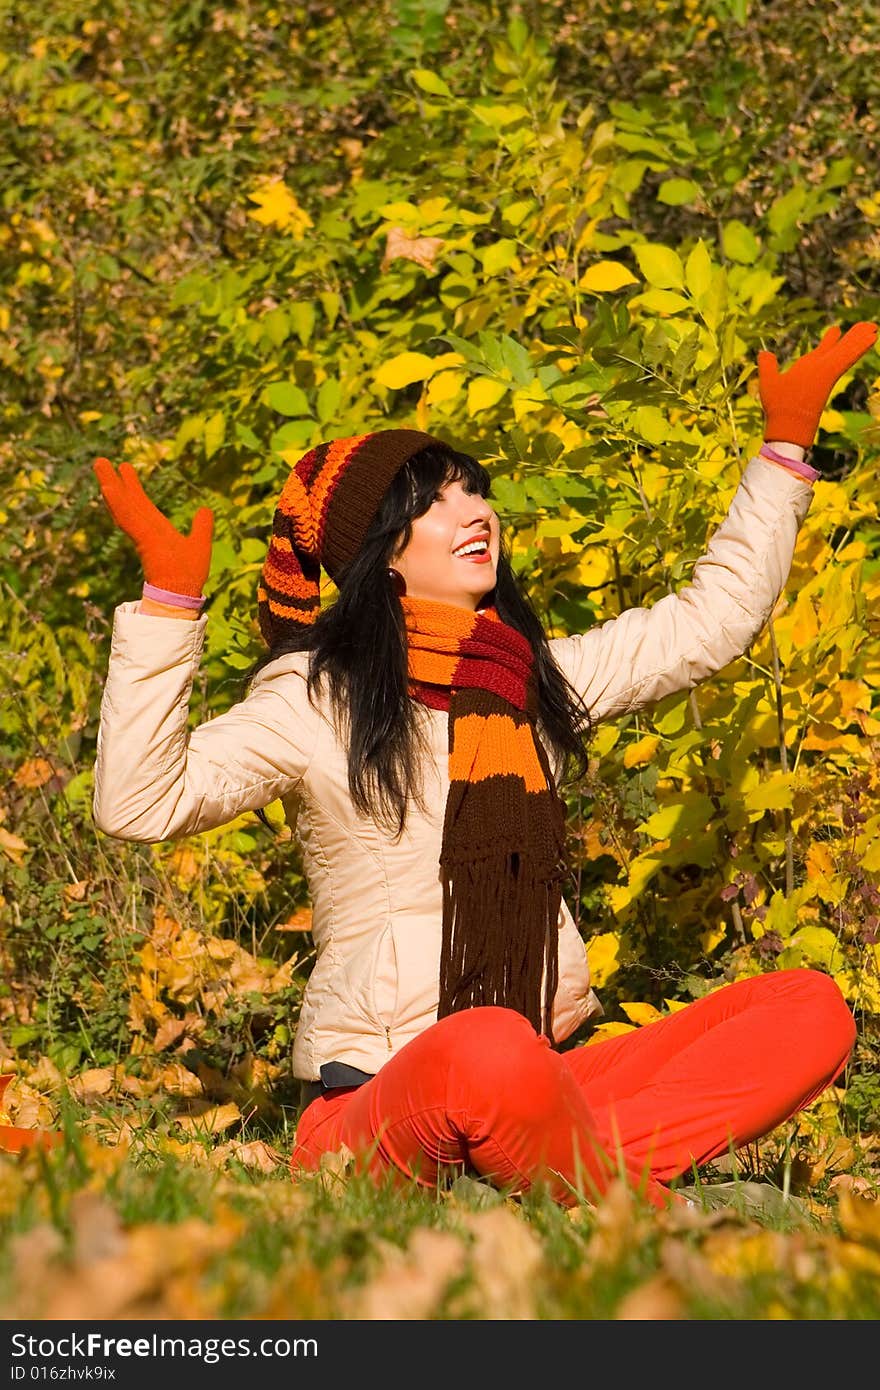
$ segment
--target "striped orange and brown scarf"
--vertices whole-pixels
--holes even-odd
[[[536,729],[537,701],[533,654],[529,641],[489,609],[476,613],[459,607],[406,597],[401,598],[407,628],[410,693],[418,702],[449,711],[449,785],[440,861],[443,878],[443,921],[438,1018],[479,1004],[513,1007],[552,1040],[550,1017],[557,984],[557,935],[562,882],[567,872],[564,808]]]

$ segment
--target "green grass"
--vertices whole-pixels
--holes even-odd
[[[64,1143],[55,1151],[0,1156],[0,1317],[30,1319],[68,1318],[347,1319],[355,1318],[492,1319],[875,1319],[880,1313],[880,1204],[873,1200],[806,1199],[798,1220],[782,1211],[755,1216],[731,1203],[658,1213],[618,1188],[598,1207],[561,1208],[540,1191],[509,1199],[474,1181],[451,1183],[438,1191],[375,1184],[338,1160],[333,1169],[293,1183],[286,1166],[287,1137],[279,1133],[275,1169],[263,1173],[248,1166],[219,1140],[181,1145],[168,1124],[134,1129],[127,1145],[107,1145],[94,1138],[94,1117],[67,1107]]]

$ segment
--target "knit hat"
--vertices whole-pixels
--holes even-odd
[[[318,617],[321,566],[333,580],[355,558],[386,491],[397,472],[414,454],[431,445],[444,446],[444,441],[423,432],[406,429],[393,429],[329,441],[308,450],[292,469],[277,504],[269,547],[258,588],[258,613],[261,632],[270,649],[287,634],[310,626]]]

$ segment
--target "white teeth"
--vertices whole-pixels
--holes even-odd
[[[472,542],[454,551],[457,556],[461,556],[485,552],[488,548],[488,542],[484,539]]]

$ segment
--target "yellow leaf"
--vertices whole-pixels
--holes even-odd
[[[607,755],[616,744],[620,736],[620,729],[617,725],[610,723],[601,723],[592,739],[592,749],[595,755],[601,758]]]
[[[265,1174],[275,1173],[284,1167],[287,1159],[264,1140],[257,1140],[246,1142],[231,1140],[215,1148],[211,1155],[211,1163],[220,1166],[234,1159],[246,1168]]]
[[[7,831],[0,827],[0,849],[16,866],[22,863],[24,854],[28,851],[27,843],[19,837]]]
[[[613,932],[604,932],[590,938],[587,949],[587,953],[592,984],[601,989],[619,968],[619,955],[621,943],[620,934]]]
[[[612,1037],[635,1031],[634,1025],[614,1021],[596,1025],[592,1033],[585,1043],[586,1046],[601,1042]]]
[[[517,425],[526,416],[542,409],[547,399],[546,392],[537,380],[526,387],[514,392],[512,400],[515,418]]]
[[[634,894],[628,885],[608,885],[605,891],[610,908],[615,915],[622,914],[630,905]]]
[[[826,878],[834,874],[834,862],[832,854],[828,845],[820,841],[814,841],[809,847],[806,857],[806,873],[807,879]]]
[[[400,389],[415,382],[424,380],[433,373],[435,365],[434,359],[422,353],[406,351],[382,364],[374,376],[377,384],[393,389]]]
[[[829,970],[843,963],[843,952],[835,933],[824,927],[808,926],[796,931],[791,938],[791,944],[798,946],[810,961]]]
[[[848,524],[851,518],[852,504],[845,488],[837,481],[820,479],[815,483],[815,512],[825,524]]]
[[[848,1192],[842,1192],[839,1204],[839,1217],[846,1234],[853,1239],[862,1241],[866,1244],[880,1246],[880,1203],[855,1196]]]
[[[468,387],[467,406],[469,415],[473,415],[494,405],[502,398],[508,388],[506,383],[487,376],[483,376],[471,380]]]
[[[9,1084],[15,1077],[15,1073],[2,1073],[0,1076],[0,1125],[11,1125],[11,1118],[7,1110],[3,1109],[3,1096]]]
[[[725,926],[717,926],[708,929],[700,933],[699,939],[703,952],[708,955],[725,939],[727,934]]]
[[[765,810],[791,808],[793,801],[793,773],[778,773],[743,794],[743,803],[749,814],[749,820],[757,820]]]
[[[631,898],[636,897],[642,893],[663,865],[665,851],[669,848],[670,840],[659,840],[656,844],[652,845],[650,849],[638,855],[630,861],[628,890]]]
[[[845,420],[842,414],[838,410],[831,408],[826,408],[821,415],[819,428],[832,433],[841,433],[845,428]]]
[[[70,1080],[70,1090],[79,1100],[87,1100],[92,1097],[100,1097],[106,1095],[113,1088],[115,1076],[113,1068],[90,1068]]]
[[[249,199],[257,204],[257,208],[248,211],[248,216],[266,226],[274,226],[289,232],[296,238],[300,238],[305,230],[314,224],[306,211],[301,208],[295,196],[281,178],[270,178],[262,182],[254,192],[247,195]]]
[[[178,1127],[191,1134],[217,1134],[238,1124],[242,1117],[238,1107],[233,1101],[222,1105],[210,1107],[199,1114],[180,1117],[177,1121]]]
[[[792,618],[792,637],[795,647],[800,648],[808,646],[818,634],[819,626],[815,610],[808,594],[798,594]]]
[[[200,1079],[180,1062],[173,1062],[163,1067],[158,1077],[161,1089],[168,1094],[186,1097],[200,1097],[203,1093],[203,1088]]]
[[[648,763],[652,760],[661,740],[658,735],[645,735],[635,743],[628,746],[624,752],[623,761],[625,767],[630,768]]]
[[[865,682],[841,679],[835,681],[814,704],[813,711],[820,720],[834,723],[843,729],[852,722],[854,713],[859,710],[870,711],[871,703],[870,693]]]
[[[870,872],[875,872],[880,870],[880,837],[866,851],[862,858],[861,863],[865,871]]]
[[[606,582],[610,577],[613,571],[613,561],[608,547],[591,546],[583,553],[577,568],[577,576],[580,583],[588,588],[594,588]]]
[[[639,283],[627,267],[616,261],[604,260],[590,266],[578,282],[578,288],[596,293],[614,292],[630,284]]]
[[[453,370],[440,372],[431,378],[427,391],[427,399],[429,404],[438,404],[451,399],[458,395],[466,378],[464,372]]]
[[[519,264],[517,256],[517,242],[511,239],[502,239],[485,247],[480,253],[484,272],[486,276],[493,276],[511,267],[517,268]]]
[[[662,1016],[655,1006],[648,1003],[628,1002],[621,1002],[620,1007],[627,1016],[634,1024],[641,1026],[659,1020]]]

